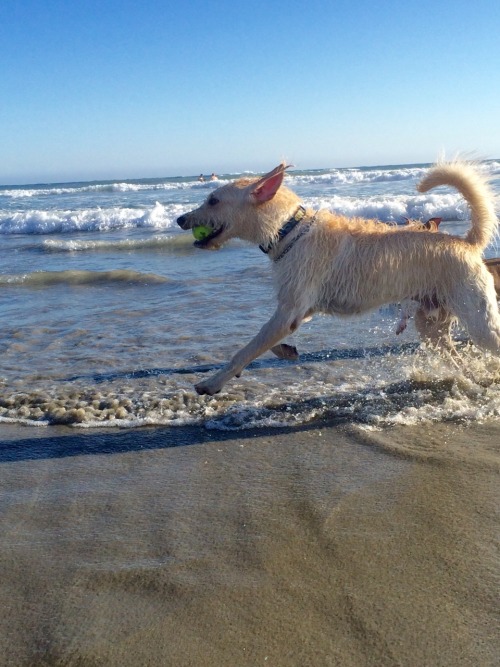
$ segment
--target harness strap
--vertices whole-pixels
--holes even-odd
[[[302,206],[299,207],[293,216],[282,226],[278,232],[276,240],[271,241],[267,246],[259,245],[260,250],[266,254],[267,254],[274,249],[277,244],[288,234],[289,234],[304,217],[307,210]]]
[[[277,262],[283,258],[293,247],[298,240],[305,234],[309,231],[311,224],[311,223],[305,225],[300,232],[289,244],[279,256],[274,259],[274,262]]]

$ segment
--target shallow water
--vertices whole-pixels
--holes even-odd
[[[151,179],[143,181],[0,188],[0,236],[1,242],[0,309],[3,325],[0,335],[1,367],[0,420],[34,425],[67,424],[83,427],[110,425],[128,427],[149,424],[202,424],[211,429],[239,429],[251,426],[299,424],[326,417],[363,423],[368,429],[385,424],[451,420],[480,420],[500,415],[500,362],[464,344],[460,368],[419,346],[412,323],[401,337],[394,334],[399,311],[395,305],[356,319],[317,317],[288,340],[302,353],[297,362],[281,361],[267,353],[215,398],[196,396],[192,384],[227,360],[235,350],[255,334],[275,308],[268,261],[259,250],[234,240],[219,252],[203,252],[193,247],[191,233],[182,232],[174,222],[180,214],[195,207],[217,183],[199,183],[192,179]],[[324,170],[292,173],[288,183],[313,207],[323,206],[351,215],[373,215],[384,221],[401,222],[404,216],[426,219],[436,214],[444,218],[443,230],[463,235],[468,227],[464,204],[456,194],[446,191],[419,196],[414,189],[426,166],[404,166],[353,170]],[[498,162],[487,164],[500,193]],[[499,254],[493,246],[487,256]]]

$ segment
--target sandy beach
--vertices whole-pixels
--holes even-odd
[[[497,357],[477,353],[457,330],[464,371],[420,344],[412,320],[399,338],[394,333],[401,314],[396,303],[358,318],[315,318],[286,340],[299,348],[299,360],[288,362],[266,354],[216,397],[198,396],[192,386],[214,371],[268,319],[275,307],[268,261],[258,249],[234,241],[218,253],[201,253],[176,220],[201,204],[215,185],[190,176],[168,177],[0,187],[2,359],[0,382],[0,667],[242,667],[262,665],[285,667],[494,667],[500,655],[499,555],[500,367]],[[420,194],[415,187],[428,171],[428,163],[371,167],[290,169],[287,184],[312,208],[399,224],[406,219],[442,218],[441,231],[465,237],[470,226],[462,197],[454,191]],[[482,164],[500,195],[500,160]],[[219,185],[230,182],[240,174],[219,174]],[[491,244],[486,256],[498,256],[498,248]]]
[[[500,653],[498,587],[500,429],[497,421],[471,426],[442,424],[371,431],[357,427],[328,424],[296,430],[253,431],[237,434],[190,428],[87,432],[68,428],[34,429],[2,425],[0,458],[1,548],[0,662],[2,666],[235,666],[258,665],[301,666],[494,666]]]
[[[500,257],[500,155],[498,63],[499,2],[387,3],[83,2],[5,1],[0,4],[1,101],[0,127],[0,667],[500,667],[500,309],[500,285],[493,286]]]

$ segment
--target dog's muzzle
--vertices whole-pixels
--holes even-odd
[[[188,218],[188,214],[185,214],[177,218],[177,223],[183,230],[187,230],[190,229],[189,221]]]
[[[209,246],[210,242],[217,238],[224,230],[225,225],[222,225],[216,229],[213,229],[211,234],[204,239],[200,241],[195,241],[193,245],[199,248],[204,248]],[[187,230],[191,229],[197,225],[189,220],[191,214],[187,213],[177,218],[177,223],[183,230]]]

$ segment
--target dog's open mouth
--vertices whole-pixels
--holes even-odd
[[[193,243],[195,247],[202,248],[206,247],[216,238],[222,233],[224,229],[224,225],[223,225],[216,230],[215,230],[208,236],[202,240],[197,240]]]

